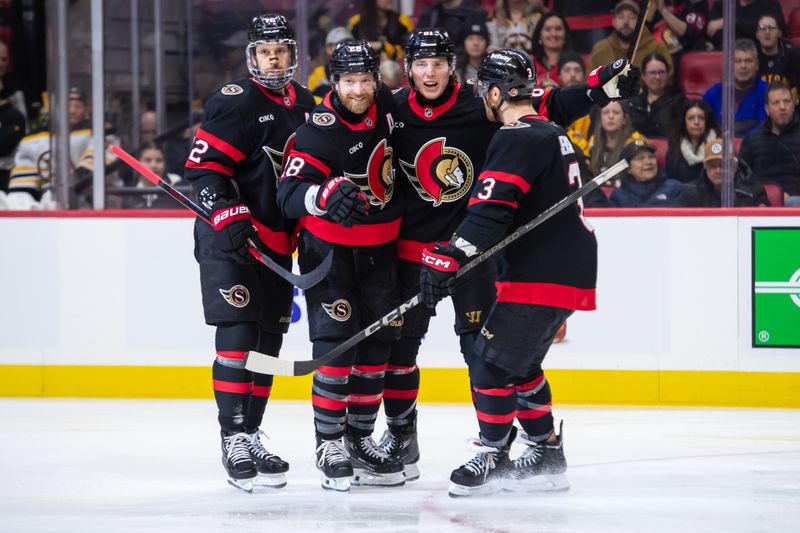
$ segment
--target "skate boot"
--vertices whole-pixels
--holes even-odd
[[[563,449],[563,420],[555,443],[542,442],[538,443],[533,441],[526,435],[521,433],[517,440],[527,445],[527,449],[516,459],[512,461],[512,471],[506,482],[506,490],[518,492],[556,492],[569,490],[569,484],[565,474],[567,465]]]
[[[252,492],[253,488],[253,482],[258,473],[255,464],[251,458],[249,449],[250,437],[248,434],[243,432],[233,433],[222,431],[221,435],[222,463],[228,475],[228,483],[233,486],[247,492]]]
[[[353,474],[353,467],[344,452],[341,439],[331,440],[323,440],[318,437],[316,451],[317,467],[321,473],[321,484],[323,489],[339,491],[349,491]]]
[[[265,434],[260,429],[248,435],[250,441],[248,445],[251,459],[255,463],[258,474],[253,483],[253,489],[264,488],[281,488],[285,486],[287,482],[285,473],[289,470],[289,464],[276,455],[271,453],[265,449],[260,440],[260,436]]]
[[[450,479],[451,483],[448,494],[453,498],[460,497],[491,494],[503,490],[504,478],[509,472],[511,465],[508,455],[510,447],[516,436],[516,428],[512,426],[506,445],[501,448],[484,445],[480,439],[469,439],[468,448],[476,454],[471,460],[452,472]]]
[[[395,426],[391,426],[386,430],[378,443],[378,448],[386,454],[401,460],[404,466],[404,472],[405,481],[410,482],[418,479],[420,475],[419,469],[417,464],[420,458],[415,419],[412,424],[403,427]]]
[[[344,438],[345,452],[353,466],[354,475],[353,484],[363,486],[401,486],[406,482],[403,473],[404,468],[401,460],[383,452],[370,436],[362,436],[346,434]]]

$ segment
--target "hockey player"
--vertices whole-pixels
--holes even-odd
[[[344,41],[335,48],[329,64],[332,89],[298,133],[278,188],[279,204],[287,217],[301,217],[299,263],[302,272],[313,270],[332,249],[333,263],[329,277],[305,292],[314,357],[320,357],[382,315],[396,300],[396,242],[403,208],[395,196],[390,135],[393,124],[391,92],[380,86],[379,58],[366,41]],[[312,391],[318,467],[321,472],[322,488],[345,491],[353,485],[403,485],[403,462],[382,452],[371,437],[382,397],[384,377],[393,340],[399,335],[399,322],[381,330],[330,365],[320,367],[314,374]]]
[[[306,119],[314,104],[312,94],[291,79],[297,67],[297,49],[293,30],[282,15],[264,14],[253,18],[249,28],[246,60],[251,77],[223,85],[206,103],[207,119],[198,130],[185,166],[185,176],[197,192],[201,203],[212,212],[213,227],[198,219],[195,226],[195,256],[199,263],[205,320],[216,328],[216,358],[213,364],[213,385],[221,429],[222,461],[232,485],[247,491],[263,487],[283,487],[286,483],[287,463],[265,449],[260,440],[262,420],[273,381],[272,376],[251,373],[244,368],[244,358],[250,349],[277,356],[290,322],[293,288],[278,276],[257,263],[248,254],[246,244],[249,238],[259,238],[266,252],[284,268],[291,269],[291,255],[296,247],[296,220],[285,220],[276,204],[276,190],[285,155],[293,144],[295,131]]]
[[[522,488],[534,490],[565,490],[569,487],[563,474],[566,468],[561,435],[554,432],[550,390],[540,365],[561,323],[576,310],[595,309],[596,240],[578,205],[563,211],[537,229],[499,253],[496,298],[467,361],[481,437],[470,442],[476,457],[452,472],[450,496],[465,496],[489,492],[502,488]],[[525,51],[504,49],[489,54],[479,67],[477,88],[487,110],[503,127],[494,135],[470,200],[467,217],[460,223],[448,243],[437,243],[433,250],[424,250],[420,282],[424,302],[430,306],[451,292],[456,269],[504,238],[509,232],[537,216],[581,185],[578,161],[564,130],[535,111],[530,99],[535,83],[535,66]],[[516,417],[525,432],[519,439],[529,447],[513,462],[507,455],[517,430],[512,426]]]
[[[433,248],[435,241],[446,241],[464,217],[490,139],[499,126],[469,85],[463,86],[456,81],[454,45],[446,31],[438,29],[419,29],[412,34],[406,47],[405,65],[411,88],[395,92],[395,128],[392,135],[398,169],[397,189],[404,199],[404,214],[398,242],[399,266],[403,298],[408,299],[419,292],[419,275],[423,248]],[[394,344],[385,379],[384,404],[389,428],[379,443],[385,452],[397,455],[404,461],[406,480],[414,480],[420,475],[417,465],[419,453],[416,437],[416,401],[420,379],[416,360],[422,338],[427,331],[433,310],[421,306],[411,310],[404,317],[401,339]],[[542,115],[565,126],[587,113],[595,103],[605,104],[611,99],[626,98],[638,94],[638,69],[626,69],[628,63],[623,61],[598,69],[591,78],[591,83],[568,89],[537,90],[531,97],[534,108]],[[462,352],[466,357],[494,301],[494,271],[488,261],[472,274],[459,280],[459,289],[452,298],[455,311],[455,332],[459,335]]]

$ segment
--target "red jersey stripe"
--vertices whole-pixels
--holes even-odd
[[[518,175],[510,173],[490,170],[483,170],[478,178],[479,181],[488,178],[492,178],[498,181],[514,185],[520,189],[523,193],[527,193],[531,186],[524,178]]]
[[[302,159],[307,163],[312,165],[326,176],[330,176],[331,172],[330,168],[322,162],[313,156],[309,154],[292,149],[289,155],[289,158],[294,157],[298,157]],[[289,160],[287,157],[287,162]]]
[[[224,165],[214,162],[209,161],[201,163],[196,163],[192,161],[187,161],[185,167],[190,168],[206,169],[218,172],[224,174],[228,176],[233,176],[233,169]]]
[[[228,156],[232,160],[237,163],[245,159],[246,155],[232,145],[227,142],[200,128],[198,128],[195,138],[206,141],[209,145]]]
[[[577,310],[596,310],[595,289],[585,289],[564,285],[549,283],[500,281],[496,283],[497,293],[497,302],[501,302],[542,305]]]
[[[388,222],[376,224],[358,224],[348,228],[315,216],[305,216],[300,219],[301,225],[317,237],[330,243],[351,246],[371,246],[383,244],[396,239],[399,232],[402,219],[398,218]]]
[[[474,387],[474,391],[484,395],[493,396],[508,396],[514,393],[516,389],[512,386],[502,388],[482,388]]]
[[[480,203],[490,203],[501,204],[510,206],[515,209],[519,206],[517,202],[512,202],[500,200],[490,200],[492,199],[486,200],[481,199],[474,197],[469,200],[468,207]]]
[[[258,229],[258,238],[271,249],[276,252],[287,255],[291,255],[297,249],[298,236],[296,231],[291,234],[282,232],[275,231],[262,224],[256,220],[252,219],[253,224]]]
[[[545,379],[545,375],[543,375],[527,383],[520,385],[515,386],[518,392],[524,392],[535,388],[539,386]]]

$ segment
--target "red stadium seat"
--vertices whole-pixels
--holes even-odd
[[[734,152],[737,156],[739,154],[740,148],[743,141],[743,137],[734,137],[733,143],[734,147]]]
[[[700,98],[710,86],[721,81],[722,73],[722,69],[723,53],[718,51],[707,52],[702,51],[700,52],[689,52],[685,54],[681,60],[679,77],[680,81],[680,90],[690,98]]]
[[[665,168],[666,155],[668,147],[668,142],[666,139],[652,138],[648,138],[648,142],[653,145],[656,149],[656,156],[659,169],[663,171]]]
[[[791,13],[799,6],[797,0],[780,0],[780,2],[785,20],[788,22],[790,18]]]
[[[800,7],[794,9],[787,18],[787,36],[793,43],[800,39]]]
[[[774,207],[784,207],[784,197],[783,192],[779,186],[775,184],[770,183],[766,183],[762,186],[764,186],[765,191],[771,206]]]
[[[601,186],[602,191],[605,195],[607,199],[610,199],[611,195],[615,189],[615,187],[611,186]]]

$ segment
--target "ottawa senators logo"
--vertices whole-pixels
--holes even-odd
[[[345,172],[345,176],[355,183],[367,197],[370,204],[383,208],[392,198],[394,186],[393,155],[393,149],[387,146],[387,142],[384,138],[377,144],[369,158],[367,165],[367,175],[352,174]]]
[[[248,305],[250,298],[249,291],[244,285],[235,285],[227,290],[223,289],[219,289],[220,293],[229,304],[237,308],[242,308]]]
[[[444,136],[430,141],[421,147],[415,157],[413,165],[401,160],[400,165],[421,198],[437,206],[443,202],[453,202],[465,196],[470,190],[474,177],[473,165],[464,152],[446,145]]]
[[[283,172],[284,165],[286,162],[286,157],[291,151],[294,145],[296,138],[296,133],[292,133],[288,139],[287,139],[282,151],[277,150],[266,145],[264,148],[273,166],[276,179],[276,183],[280,181],[280,177]]]
[[[345,322],[352,316],[352,309],[350,303],[344,299],[338,299],[330,304],[322,303],[321,304],[326,313],[333,319],[340,322]]]

